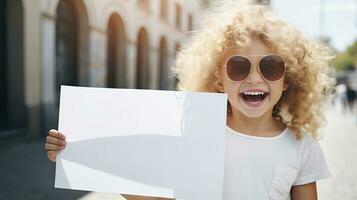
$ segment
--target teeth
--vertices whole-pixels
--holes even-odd
[[[264,92],[243,92],[244,95],[264,95]]]

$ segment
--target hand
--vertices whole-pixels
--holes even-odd
[[[56,157],[59,152],[65,148],[66,144],[65,138],[66,139],[65,135],[56,130],[52,129],[49,131],[49,135],[46,138],[45,148],[47,151],[47,155],[48,159],[54,162],[56,161]]]

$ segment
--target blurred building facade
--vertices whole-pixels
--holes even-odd
[[[172,63],[181,41],[185,38],[187,32],[196,28],[198,23],[198,17],[207,5],[208,1],[174,0],[3,0],[0,4],[0,38],[1,42],[0,55],[0,138],[12,137],[18,135],[44,135],[49,128],[57,128],[57,123],[60,85],[68,85],[98,87],[109,87],[151,89],[173,89],[174,79],[169,76],[169,67]]]

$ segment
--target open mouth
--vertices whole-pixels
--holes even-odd
[[[248,106],[252,106],[255,107],[260,106],[270,93],[263,91],[244,91],[246,92],[242,92],[239,94],[240,96]]]

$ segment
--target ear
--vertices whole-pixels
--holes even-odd
[[[286,91],[289,87],[290,86],[286,83],[284,83],[283,90],[284,91]]]
[[[223,93],[224,93],[224,87],[221,80],[220,80],[216,82],[215,85],[215,89],[220,92]]]

